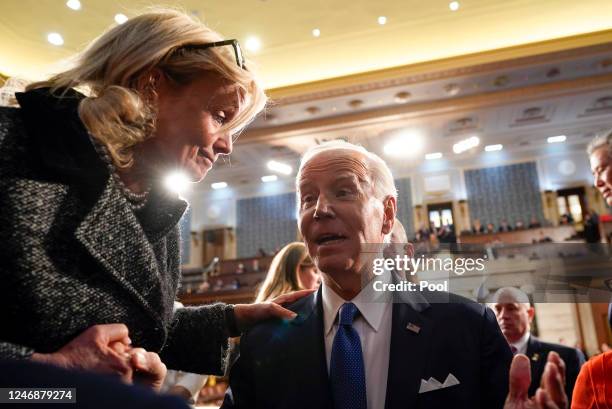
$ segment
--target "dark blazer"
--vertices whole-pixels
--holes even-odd
[[[134,346],[161,353],[168,367],[202,373],[222,373],[222,356],[228,340],[223,305],[178,310],[174,315],[173,306],[180,278],[179,233],[177,225],[187,206],[184,201],[155,188],[151,191],[148,205],[139,212],[134,212],[95,150],[77,112],[81,94],[70,90],[62,99],[50,95],[47,90],[42,89],[16,95],[21,108],[0,108],[0,298],[0,359],[28,358],[34,351],[44,353],[56,351],[90,326],[108,323],[126,323]]]
[[[393,304],[391,344],[385,407],[389,409],[412,408],[432,409],[439,408],[491,409],[502,408],[507,394],[509,368],[512,355],[491,311],[480,305],[451,294],[448,299],[451,303],[429,303],[424,297],[417,302],[397,302]],[[241,355],[230,371],[230,386],[222,408],[258,408],[267,409],[332,408],[324,342],[324,328],[321,290],[299,301],[289,307],[299,314],[292,322],[277,321],[260,324],[241,338]],[[443,383],[449,373],[454,374],[461,384],[443,389],[419,394],[421,380],[433,377]]]
[[[568,401],[571,402],[574,386],[579,372],[582,366],[585,362],[584,354],[580,350],[562,345],[544,342],[533,336],[529,336],[526,353],[531,363],[531,375],[532,379],[529,391],[529,396],[533,396],[540,385],[541,378],[543,374],[548,354],[551,350],[557,352],[564,361],[566,368],[566,393],[568,397]]]

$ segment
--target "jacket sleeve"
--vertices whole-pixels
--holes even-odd
[[[160,353],[161,359],[169,368],[189,372],[203,374],[223,375],[226,352],[228,348],[228,332],[225,317],[225,310],[226,304],[218,303],[207,306],[195,307],[188,307],[177,309],[174,315],[166,344]]]
[[[512,359],[512,353],[501,331],[493,313],[489,308],[485,308],[482,326],[481,337],[481,379],[482,403],[480,407],[490,409],[502,409],[504,405],[508,392],[509,384],[509,371]]]
[[[4,342],[0,340],[0,360],[9,360],[26,359],[30,359],[31,356],[35,351],[31,348],[15,344]]]
[[[566,360],[566,392],[569,402],[571,402],[573,394],[575,383],[582,366],[584,365],[585,361],[584,354],[580,350],[576,349],[571,349],[567,355],[564,359]]]
[[[250,409],[258,407],[254,397],[255,396],[253,383],[256,379],[253,374],[252,365],[252,360],[249,348],[248,334],[242,336],[240,343],[240,355],[234,364],[233,364],[229,373],[229,388],[227,389],[223,403],[220,409]]]

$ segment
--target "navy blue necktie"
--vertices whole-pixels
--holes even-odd
[[[334,403],[334,409],[367,409],[365,378],[365,372],[361,345],[359,335],[352,326],[354,319],[359,312],[356,306],[352,303],[345,303],[340,310],[339,326],[333,342],[330,363],[330,379]]]

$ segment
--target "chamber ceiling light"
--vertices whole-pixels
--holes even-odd
[[[49,43],[56,46],[60,46],[64,44],[64,40],[62,36],[58,33],[54,32],[48,34],[47,39]]]
[[[79,0],[69,0],[66,2],[66,6],[71,9],[74,10],[80,10],[81,8],[81,4]]]
[[[560,135],[556,136],[552,136],[547,138],[547,142],[550,143],[561,143],[566,141],[566,135]]]
[[[277,175],[267,175],[261,177],[262,182],[264,182],[264,183],[277,181],[278,179]]]
[[[211,184],[211,187],[216,190],[219,189],[223,189],[228,187],[228,184],[225,182],[216,182]]]
[[[492,144],[494,145],[489,145],[485,146],[484,150],[487,152],[500,151],[503,149],[503,145],[501,144]]]
[[[176,193],[181,194],[188,190],[190,184],[189,179],[185,173],[179,171],[168,174],[164,180],[164,184],[167,189],[171,191]]]
[[[121,13],[119,13],[114,16],[114,19],[117,24],[124,24],[126,21],[127,23],[128,18],[127,16]]]
[[[480,141],[479,137],[473,136],[471,137],[458,142],[453,145],[453,152],[457,154],[463,153],[464,152],[479,145]]]
[[[245,47],[250,51],[253,52],[257,52],[261,47],[261,41],[256,37],[252,36],[247,39],[245,43]]]
[[[292,173],[292,167],[286,164],[276,161],[272,160],[267,163],[267,165],[268,169],[278,173],[288,175]]]

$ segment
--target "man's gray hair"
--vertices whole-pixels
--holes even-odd
[[[357,152],[365,156],[366,162],[365,164],[370,174],[374,195],[378,198],[383,199],[388,196],[392,196],[397,199],[397,191],[392,173],[384,160],[377,155],[365,149],[364,147],[340,140],[336,140],[323,143],[313,147],[306,151],[302,157],[296,179],[296,190],[299,195],[299,183],[302,171],[305,165],[316,156],[324,152],[336,152],[340,155],[343,153]]]
[[[517,303],[525,305],[528,309],[531,305],[531,303],[527,294],[521,290],[515,287],[502,287],[497,290],[487,301],[488,306],[492,308],[494,304],[500,304]]]
[[[589,156],[597,149],[605,145],[609,146],[608,147],[608,154],[612,157],[612,129],[598,135],[590,141],[587,147],[587,152]]]

